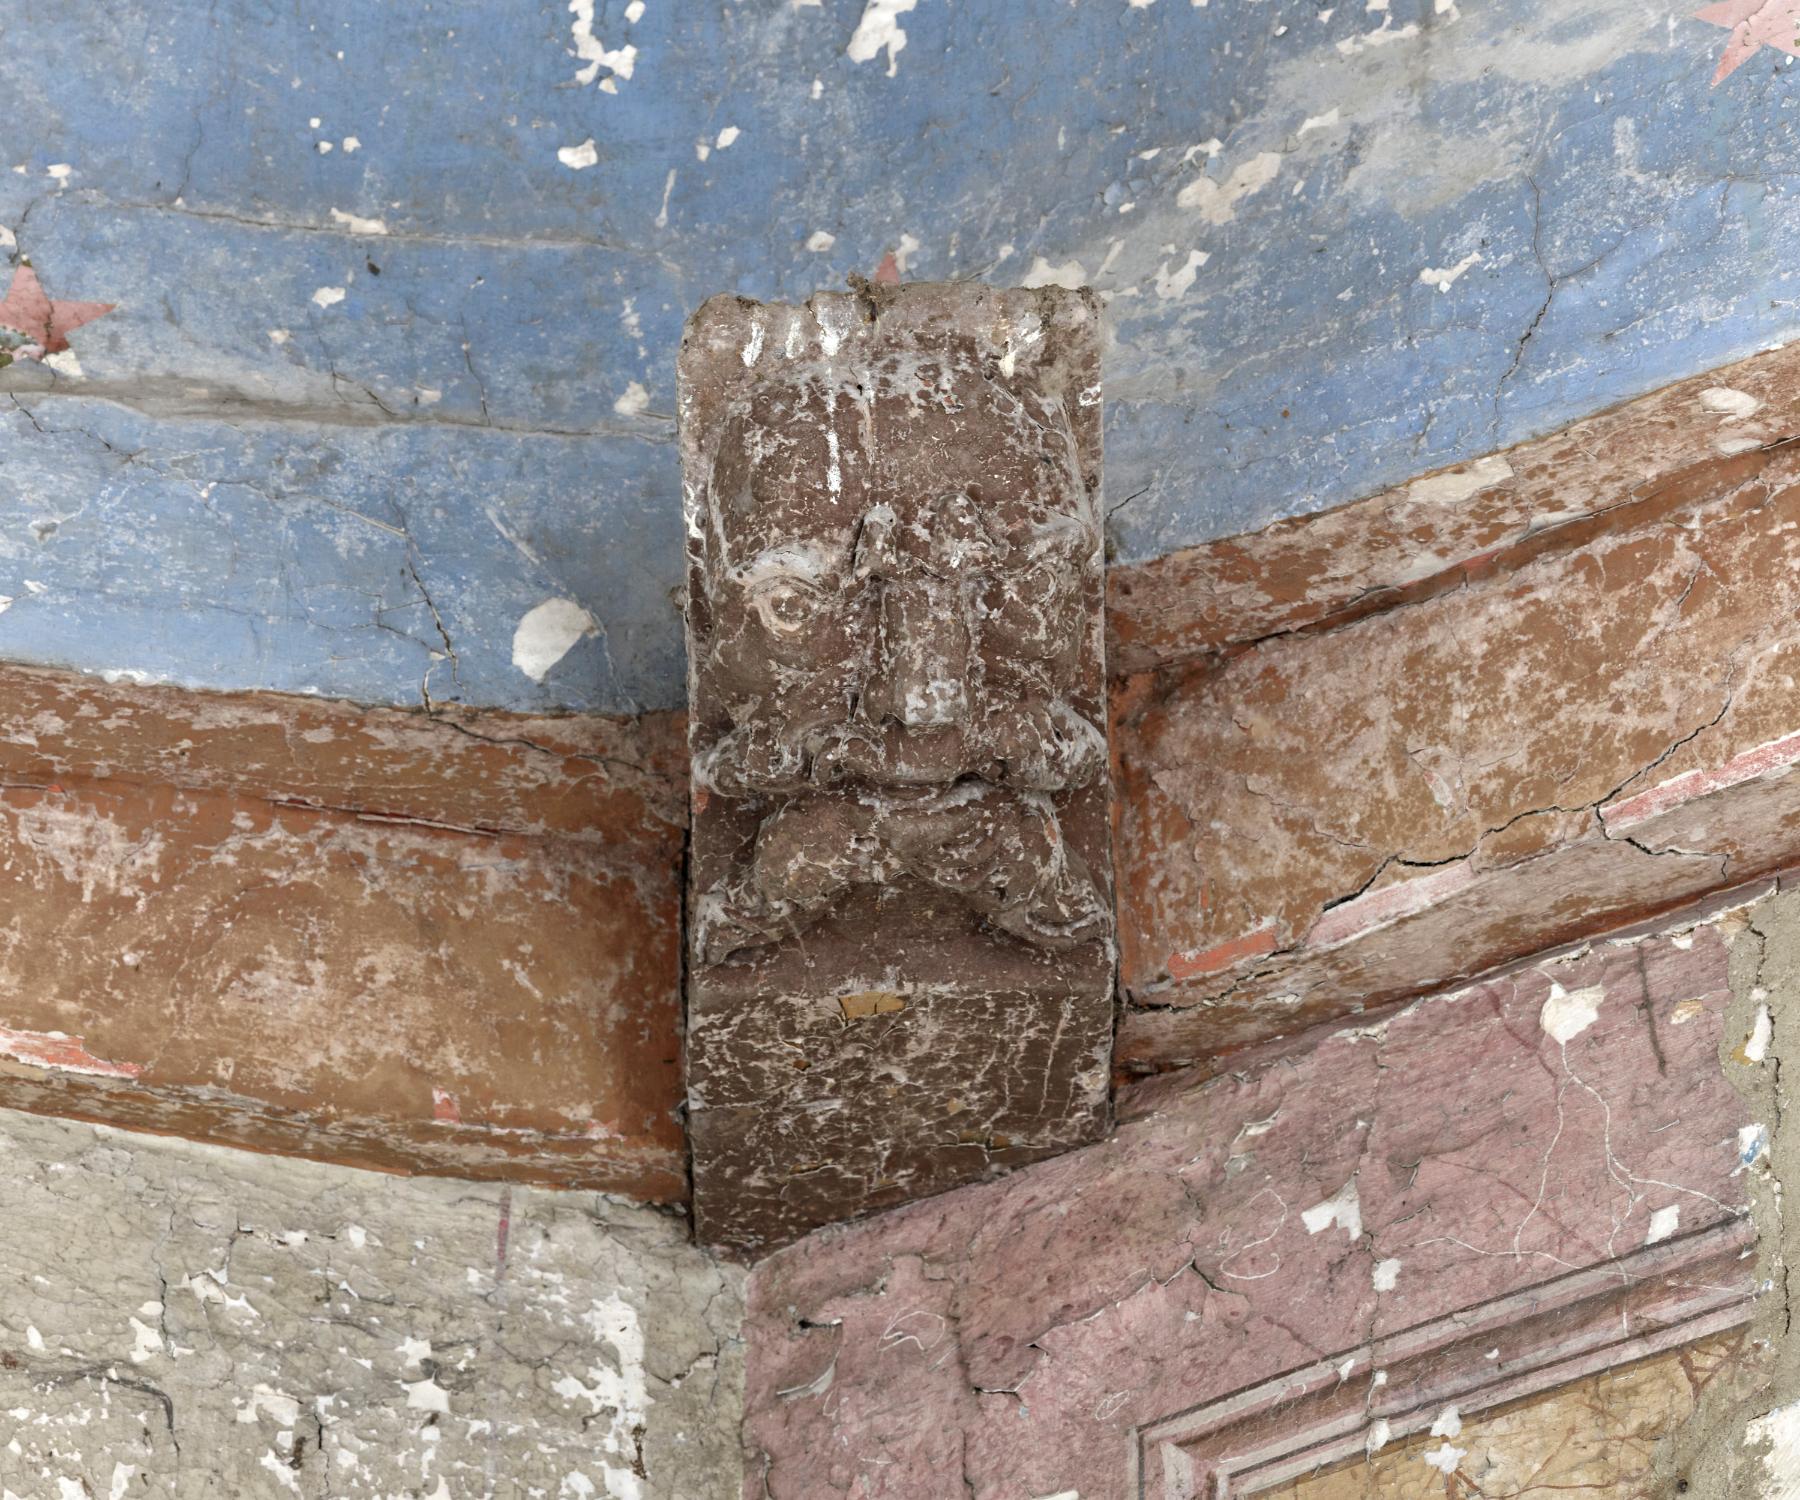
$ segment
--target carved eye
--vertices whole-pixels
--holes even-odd
[[[754,605],[765,627],[775,634],[791,637],[803,633],[827,604],[827,597],[823,592],[804,583],[792,580],[771,582],[757,591],[754,597]]]

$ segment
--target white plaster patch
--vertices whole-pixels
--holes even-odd
[[[11,606],[15,601],[14,596],[0,595],[0,614],[4,614]]]
[[[1043,255],[1035,256],[1031,266],[1019,283],[1020,287],[1029,289],[1052,285],[1075,291],[1088,283],[1087,273],[1079,260],[1070,260],[1060,265],[1052,265]]]
[[[577,146],[559,148],[556,154],[560,163],[572,170],[583,170],[597,165],[598,155],[595,141],[591,136]]]
[[[727,149],[737,141],[741,134],[740,128],[734,125],[725,127],[718,133],[715,143],[716,148],[720,150]]]
[[[1728,387],[1711,387],[1700,392],[1698,399],[1702,409],[1710,413],[1721,415],[1731,420],[1742,420],[1752,415],[1762,407],[1762,401],[1746,392]]]
[[[1406,488],[1406,498],[1411,501],[1439,504],[1460,502],[1514,477],[1514,472],[1505,456],[1489,455],[1469,464],[1415,481]]]
[[[637,52],[635,46],[628,44],[616,49],[609,49],[593,34],[595,0],[570,0],[568,9],[574,17],[571,29],[575,55],[586,65],[577,72],[576,81],[583,84],[594,82],[601,68],[606,68],[611,76],[602,82],[602,87],[613,83],[614,78],[630,80],[633,74]],[[616,92],[616,85],[610,91]]]
[[[1372,1275],[1373,1289],[1378,1292],[1388,1292],[1395,1288],[1399,1274],[1402,1268],[1402,1262],[1396,1258],[1389,1258],[1378,1261],[1373,1268]]]
[[[271,342],[279,346],[287,343],[291,336],[290,331],[284,328],[268,330],[268,337]]]
[[[402,1382],[407,1392],[406,1406],[410,1409],[449,1414],[449,1393],[437,1383],[433,1377],[417,1382]]]
[[[1759,1005],[1750,1034],[1743,1045],[1743,1055],[1749,1063],[1761,1063],[1766,1059],[1773,1036],[1772,1016],[1766,1003]]]
[[[1183,264],[1171,270],[1167,261],[1156,272],[1156,293],[1161,300],[1172,300],[1185,294],[1192,286],[1198,270],[1210,260],[1210,253],[1198,250],[1189,250]]]
[[[108,1500],[123,1500],[127,1493],[131,1480],[137,1472],[136,1466],[116,1461],[110,1481]]]
[[[1197,210],[1201,218],[1209,224],[1224,224],[1235,219],[1237,204],[1267,186],[1279,173],[1281,158],[1277,152],[1263,152],[1240,164],[1223,182],[1203,174],[1186,184],[1177,195],[1176,203],[1180,208]]]
[[[73,348],[44,355],[38,363],[60,375],[71,378],[80,378],[84,373]]]
[[[347,154],[353,153],[360,149],[362,144],[359,138],[352,135],[344,138],[341,144],[343,151]]]
[[[165,1348],[161,1333],[133,1316],[128,1319],[134,1335],[134,1346],[130,1352],[129,1357],[133,1363],[144,1363]]]
[[[1795,1500],[1800,1494],[1800,1482],[1794,1477],[1800,1474],[1800,1402],[1775,1409],[1749,1422],[1745,1428],[1745,1444],[1751,1447],[1767,1445],[1763,1458],[1768,1484],[1764,1492],[1764,1500]]]
[[[1653,1212],[1646,1233],[1644,1243],[1649,1246],[1672,1238],[1679,1228],[1680,1211],[1678,1205],[1670,1205]]]
[[[292,1429],[300,1417],[300,1403],[294,1398],[261,1382],[253,1386],[248,1398],[234,1402],[237,1422],[246,1424],[256,1422],[260,1415],[266,1415],[280,1427]]]
[[[761,321],[753,321],[750,336],[740,356],[746,368],[753,368],[757,362],[764,346],[765,338],[765,331]]]
[[[1377,1419],[1370,1425],[1365,1441],[1365,1452],[1372,1454],[1385,1447],[1391,1438],[1391,1428],[1387,1419]]]
[[[512,652],[513,665],[535,682],[543,682],[550,671],[583,638],[598,631],[597,623],[589,612],[573,600],[554,598],[542,602],[522,617],[514,633]]]
[[[1453,1438],[1460,1435],[1463,1426],[1458,1408],[1453,1404],[1445,1407],[1435,1420],[1430,1430],[1430,1435],[1440,1437]]]
[[[1455,1472],[1462,1459],[1466,1456],[1467,1450],[1455,1447],[1446,1440],[1439,1448],[1420,1454],[1421,1460],[1447,1476]]]
[[[827,231],[821,229],[811,233],[805,242],[805,248],[809,251],[816,253],[822,253],[830,250],[836,242],[836,237]]]
[[[649,397],[647,390],[640,382],[630,381],[624,394],[616,398],[613,404],[614,411],[622,416],[633,417],[639,415],[647,408]]]
[[[1303,137],[1313,130],[1327,130],[1339,124],[1340,112],[1338,108],[1334,107],[1322,115],[1306,117],[1296,135]]]
[[[4,225],[0,225],[0,249],[11,249],[16,248],[16,238],[13,232]]]
[[[1438,268],[1427,267],[1421,270],[1418,278],[1421,283],[1435,286],[1440,293],[1446,293],[1458,278],[1483,259],[1478,251],[1472,251],[1453,266]]]
[[[388,228],[383,219],[364,217],[342,211],[334,207],[329,211],[331,219],[356,235],[383,236],[388,235]]]
[[[1343,1229],[1350,1240],[1358,1239],[1362,1233],[1360,1205],[1355,1179],[1352,1178],[1331,1198],[1303,1211],[1302,1216],[1303,1223],[1310,1234],[1317,1234],[1334,1223]]]
[[[328,308],[342,302],[346,295],[346,289],[341,286],[327,286],[318,288],[313,294],[311,300],[321,308]]]
[[[867,0],[864,11],[846,49],[847,56],[855,63],[865,63],[872,60],[885,48],[888,56],[887,76],[894,77],[897,70],[897,54],[907,46],[907,33],[898,24],[898,17],[915,9],[918,0]]]
[[[1565,1044],[1590,1027],[1597,1019],[1599,1005],[1605,996],[1601,986],[1591,986],[1567,993],[1559,983],[1553,983],[1551,992],[1540,1012],[1540,1023],[1543,1030],[1559,1043]]]
[[[47,165],[46,174],[57,181],[59,186],[65,186],[73,170],[72,165],[65,163]]]

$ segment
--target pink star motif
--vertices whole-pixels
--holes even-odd
[[[68,333],[112,310],[116,305],[89,301],[53,300],[45,293],[32,266],[23,262],[15,271],[4,299],[0,301],[0,363],[20,359],[42,360],[44,356],[69,349]]]
[[[1767,45],[1800,58],[1800,0],[1719,0],[1694,13],[1694,18],[1729,29],[1730,36],[1712,81],[1715,86],[1749,58],[1760,45]]]

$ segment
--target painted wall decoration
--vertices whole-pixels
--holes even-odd
[[[16,360],[45,361],[70,352],[69,333],[113,310],[113,304],[90,301],[52,299],[44,290],[31,263],[22,261],[14,270],[5,297],[0,300],[0,370]],[[65,359],[54,367],[78,375],[80,371],[79,362]]]

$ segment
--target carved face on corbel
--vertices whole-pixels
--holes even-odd
[[[913,878],[956,893],[992,926],[1038,946],[1065,946],[1105,932],[1109,908],[1082,861],[1063,841],[1054,799],[1104,774],[1104,732],[1072,701],[1096,650],[1103,562],[1100,530],[1062,398],[1011,387],[992,370],[912,357],[845,374],[818,363],[751,387],[724,417],[701,504],[689,509],[703,579],[691,613],[696,700],[716,706],[718,738],[697,748],[694,778],[707,795],[759,800],[765,811],[749,858],[699,904],[700,952],[709,961],[782,938],[823,915],[850,886]]]

